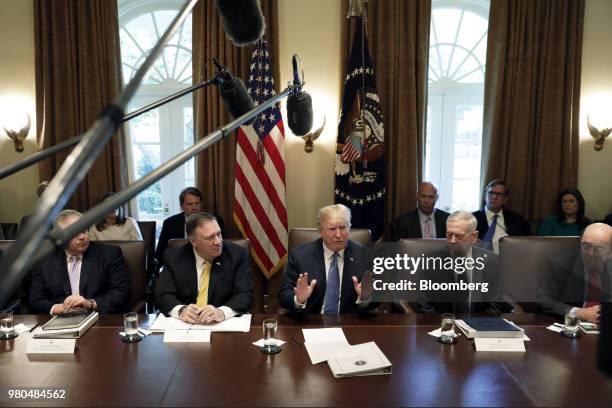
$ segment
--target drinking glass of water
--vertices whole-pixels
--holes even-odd
[[[13,310],[0,310],[0,339],[11,339],[17,337],[17,334],[14,329]]]
[[[455,314],[446,313],[441,316],[440,336],[438,338],[438,342],[445,344],[453,344],[456,342],[454,329],[455,323]]]
[[[578,316],[571,310],[565,314],[564,321],[564,327],[561,333],[564,337],[572,338],[576,338],[580,337],[580,333],[578,325],[579,321]]]
[[[136,342],[142,340],[142,336],[140,334],[138,330],[138,317],[137,313],[133,312],[128,313],[124,314],[124,320],[125,336],[121,339],[125,342]]]
[[[264,344],[261,351],[266,354],[272,354],[279,353],[281,350],[280,346],[277,345],[277,341],[276,339],[278,324],[277,320],[273,319],[265,319],[262,324],[263,332],[263,336]]]

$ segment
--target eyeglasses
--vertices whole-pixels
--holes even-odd
[[[588,252],[592,252],[598,255],[601,255],[605,253],[608,248],[604,246],[594,245],[590,243],[585,242],[580,244],[581,251]]]
[[[489,191],[488,190],[487,195],[491,196],[495,196],[502,197],[506,195],[506,193],[505,192],[501,192]]]

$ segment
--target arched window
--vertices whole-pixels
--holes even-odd
[[[129,121],[128,137],[131,162],[129,166],[130,183],[135,181],[194,143],[192,98],[189,94]],[[157,42],[183,4],[183,0],[118,0],[122,70],[124,82],[129,81],[150,50]],[[153,67],[148,73],[128,107],[128,113],[192,85],[192,33],[190,15],[165,48]],[[194,159],[191,160],[137,196],[136,202],[139,220],[156,220],[159,232],[164,218],[180,211],[178,196],[182,189],[195,183]]]
[[[489,0],[433,0],[430,34],[426,152],[424,175],[426,179],[438,183],[440,198],[437,206],[449,210],[474,210],[479,207],[480,195],[479,190],[480,178],[483,99]]]

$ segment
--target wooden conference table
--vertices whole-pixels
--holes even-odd
[[[462,336],[454,346],[443,346],[426,333],[439,325],[439,316],[387,314],[368,317],[349,315],[339,317],[254,315],[250,333],[212,333],[211,344],[184,343],[164,344],[162,335],[154,334],[135,344],[123,344],[117,334],[122,325],[122,316],[104,316],[78,341],[79,349],[67,362],[31,361],[25,352],[28,335],[24,334],[13,340],[0,342],[0,405],[124,406],[450,406],[571,406],[612,407],[612,381],[605,378],[596,370],[597,335],[586,335],[577,340],[569,340],[544,328],[554,320],[544,316],[528,314],[514,314],[510,317],[524,328],[531,341],[526,343],[527,353],[475,353],[473,342]],[[374,340],[393,364],[393,375],[334,379],[326,362],[312,366],[303,343],[301,328],[334,327],[342,327],[351,345]],[[266,356],[250,343],[262,338],[261,323],[264,318],[277,318],[279,322],[278,337],[287,341],[279,355]],[[61,400],[8,400],[7,389],[15,387],[59,387],[68,389],[68,398]],[[16,323],[43,323],[48,316],[15,316]],[[153,320],[153,315],[140,317],[141,327],[147,327]]]

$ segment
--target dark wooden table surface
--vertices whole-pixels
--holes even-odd
[[[320,316],[254,315],[250,333],[212,333],[211,344],[186,343],[164,344],[162,335],[154,334],[135,344],[123,344],[117,334],[122,328],[122,316],[104,316],[78,342],[78,350],[65,361],[40,361],[29,358],[25,352],[29,334],[23,334],[13,340],[0,342],[0,405],[127,406],[502,406],[565,406],[612,407],[612,383],[598,372],[595,365],[597,336],[588,334],[577,340],[568,340],[544,328],[554,321],[547,317],[529,314],[511,315],[512,319],[524,328],[531,341],[526,343],[527,353],[495,353],[475,352],[473,342],[461,336],[455,345],[443,346],[426,333],[439,325],[439,316],[386,314],[369,317],[347,315],[337,318]],[[393,375],[334,379],[326,362],[313,366],[303,345],[302,327],[342,327],[350,344],[374,341],[393,364]],[[261,323],[264,318],[279,318],[278,337],[286,341],[280,354],[269,356],[263,354],[251,343],[261,338]],[[57,387],[69,390],[66,400],[8,400],[6,390],[18,387]],[[43,323],[48,316],[16,316],[16,323]],[[141,327],[147,327],[154,316],[140,316]]]

